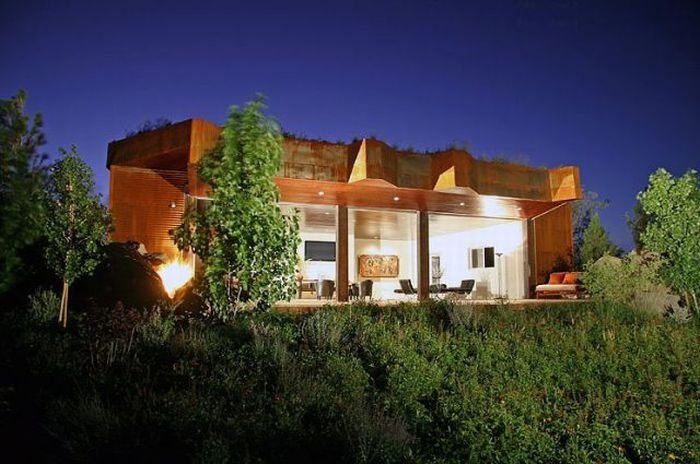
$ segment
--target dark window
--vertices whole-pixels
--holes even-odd
[[[482,268],[495,268],[495,251],[494,247],[486,247],[484,248],[477,248],[471,249],[470,260],[471,268],[475,269]]]
[[[305,259],[315,261],[335,261],[336,255],[336,247],[335,242],[319,241],[305,241]]]
[[[485,263],[484,267],[488,268],[492,268],[495,266],[494,251],[494,247],[486,247],[484,250],[484,256],[485,254],[484,263]]]

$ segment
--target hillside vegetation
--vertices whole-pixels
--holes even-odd
[[[167,311],[140,312],[121,308],[78,314],[66,333],[55,326],[57,298],[48,292],[35,295],[27,312],[2,322],[2,356],[9,386],[3,389],[11,445],[35,461],[54,461],[287,462],[697,462],[700,457],[700,368],[698,361],[699,318],[684,324],[654,317],[626,307],[590,303],[515,311],[507,307],[485,310],[454,306],[444,302],[386,307],[359,304],[339,309],[328,308],[306,316],[289,316],[272,313],[247,315],[225,324],[173,316]]]

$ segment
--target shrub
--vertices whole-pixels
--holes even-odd
[[[157,306],[148,312],[144,320],[137,322],[136,330],[141,337],[147,344],[158,345],[162,345],[171,337],[174,330],[176,321],[175,317],[169,309]]]
[[[476,462],[695,462],[700,448],[700,365],[696,362],[700,323],[676,324],[619,304],[575,304],[515,311],[505,305],[494,309],[459,307],[443,302],[387,307],[365,304],[325,309],[308,316],[291,317],[272,313],[250,313],[225,324],[173,318],[167,310],[143,311],[118,308],[85,312],[67,332],[47,324],[0,325],[3,358],[14,373],[17,409],[36,411],[35,425],[30,430],[21,420],[11,434],[31,436],[34,446],[23,450],[29,461],[38,447],[54,444],[45,454],[67,461],[131,460],[217,462]],[[35,437],[49,429],[51,437]]]
[[[617,258],[607,255],[595,262],[587,264],[582,279],[583,283],[592,296],[596,300],[628,305],[632,304],[637,296],[644,292],[654,289],[660,282],[658,275],[660,263],[658,259],[650,255],[642,256],[633,253],[621,258]]]
[[[29,298],[29,313],[32,320],[41,323],[49,323],[57,317],[60,305],[60,301],[57,295],[52,290],[37,289]]]

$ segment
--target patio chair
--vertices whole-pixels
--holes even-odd
[[[470,295],[474,288],[475,284],[475,279],[468,279],[466,280],[462,280],[459,287],[453,287],[447,288],[446,292],[451,292],[465,295],[466,296]]]
[[[322,279],[317,287],[317,299],[324,298],[329,299],[333,297],[335,289],[335,284],[334,280]]]
[[[408,295],[413,295],[417,294],[417,293],[416,289],[412,286],[410,279],[400,279],[399,282],[401,289],[395,289],[394,292],[397,293]]]
[[[349,295],[350,299],[358,299],[360,295],[360,288],[358,284],[357,283],[353,283],[349,285]]]
[[[365,298],[369,297],[370,301],[372,299],[373,281],[368,279],[360,282],[360,298],[364,300]]]

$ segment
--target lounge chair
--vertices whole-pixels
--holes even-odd
[[[417,294],[417,293],[416,289],[412,286],[410,279],[400,279],[399,282],[401,289],[395,289],[394,292],[397,293],[409,295],[413,295]]]
[[[585,290],[580,280],[581,272],[555,272],[550,274],[549,280],[547,284],[543,284],[537,285],[535,290],[537,299],[553,296],[557,296],[561,298],[582,298],[585,294]]]
[[[474,288],[475,284],[475,279],[468,279],[466,280],[462,280],[459,287],[450,287],[445,291],[453,293],[462,294],[466,296],[470,295]]]

